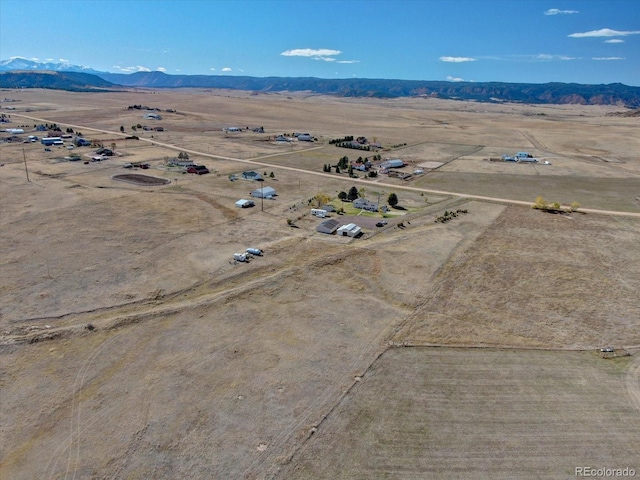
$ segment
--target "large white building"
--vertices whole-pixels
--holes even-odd
[[[346,236],[355,237],[361,233],[361,227],[360,227],[353,223],[349,223],[338,228],[337,233],[337,235],[342,236]]]
[[[276,196],[276,192],[274,188],[272,187],[267,186],[251,191],[250,195],[255,198],[266,198],[270,199]]]

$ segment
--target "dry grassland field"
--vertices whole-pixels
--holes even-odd
[[[615,107],[513,105],[419,99],[346,99],[314,95],[195,90],[78,93],[38,90],[2,91],[2,97],[12,100],[8,127],[26,131],[0,146],[0,479],[272,479],[575,478],[575,467],[640,469],[640,170],[638,117],[607,116]],[[424,170],[406,179],[323,172],[323,165],[376,154],[408,163],[401,171]],[[54,124],[116,151],[109,159],[91,162],[97,147],[62,148],[24,141],[37,124]],[[328,218],[362,226],[361,238],[320,234],[308,200],[320,193],[329,197],[336,210]],[[337,196],[355,186],[367,200],[384,204],[396,192],[400,206],[382,214],[362,211]],[[328,141],[350,135],[381,143],[376,153],[338,147]],[[278,195],[243,210],[234,203],[259,187],[274,187]],[[166,163],[182,152],[212,173],[194,176]],[[123,174],[143,174],[168,182],[156,187],[113,180]],[[540,159],[535,164],[488,160],[522,150]],[[563,205],[563,213],[551,213],[530,208],[538,196]],[[310,132],[316,142],[276,142],[277,135]],[[251,246],[265,251],[247,263],[233,262],[233,255]],[[128,109],[131,104],[158,108],[162,120],[143,119],[146,110]],[[250,169],[266,177],[264,182],[230,178]],[[436,222],[446,212],[458,212],[447,222]]]

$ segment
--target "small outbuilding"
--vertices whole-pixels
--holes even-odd
[[[270,199],[276,196],[276,190],[272,187],[267,186],[251,191],[250,195],[255,198],[265,198]]]
[[[241,199],[236,202],[235,203],[236,207],[243,208],[253,207],[255,204],[253,200]]]
[[[354,237],[358,236],[361,232],[361,227],[360,227],[353,223],[349,223],[349,224],[341,226],[341,227],[337,229],[337,234],[340,236],[345,236]]]
[[[338,229],[339,225],[338,220],[334,219],[330,219],[324,221],[317,226],[316,229],[319,233],[329,234],[333,234]]]

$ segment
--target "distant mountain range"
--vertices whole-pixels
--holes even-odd
[[[127,88],[206,88],[243,90],[259,92],[305,92],[346,97],[367,97],[378,98],[419,97],[468,100],[483,102],[512,102],[538,104],[616,105],[621,107],[640,108],[640,87],[633,87],[618,83],[603,85],[594,85],[558,83],[532,84],[493,82],[454,82],[376,79],[326,79],[307,77],[260,77],[217,75],[170,75],[160,72],[138,72],[130,74],[99,72],[86,67],[55,63],[41,63],[19,58],[0,61],[0,88],[48,88],[79,91],[90,91]]]
[[[9,59],[0,61],[0,71],[13,71],[17,70],[34,71],[57,71],[72,72],[95,73],[95,74],[102,73],[89,67],[74,65],[67,62],[41,62],[20,57],[13,57]]]

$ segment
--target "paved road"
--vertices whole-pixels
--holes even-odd
[[[204,157],[232,161],[257,166],[276,168],[308,175],[315,175],[336,180],[343,180],[352,183],[360,183],[366,185],[371,185],[373,181],[356,178],[342,178],[326,172],[319,172],[264,162],[263,160],[271,157],[295,154],[323,148],[325,146],[312,147],[308,149],[266,155],[250,160],[212,154],[171,144],[160,142],[155,139],[151,139],[140,137],[139,140],[155,145]],[[531,206],[533,202],[476,195],[458,192],[444,191],[392,184],[377,180],[375,184],[398,190],[414,191],[424,193],[461,197],[477,200],[519,205]],[[580,212],[640,218],[640,212],[631,212],[604,210],[580,208]],[[130,135],[112,131],[99,129],[81,125],[64,124],[72,128],[109,134],[124,138]],[[54,120],[38,118],[11,112],[13,116],[20,117],[43,123],[55,123]]]

